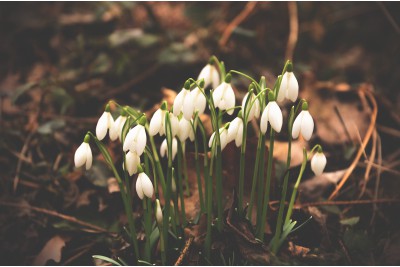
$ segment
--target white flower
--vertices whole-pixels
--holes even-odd
[[[249,108],[253,101],[255,102],[254,103],[251,108],[249,112],[248,119],[248,121],[250,121],[254,118],[257,118],[257,120],[260,116],[260,102],[258,98],[254,101],[255,97],[255,96],[252,92],[250,100],[249,99],[248,104]],[[245,105],[249,94],[249,91],[244,97],[242,101],[242,114],[245,114]],[[248,107],[246,110],[247,111],[248,111]]]
[[[136,190],[138,195],[140,199],[143,199],[144,197],[145,196],[149,198],[152,198],[154,190],[153,185],[149,177],[143,172],[141,172],[138,176],[136,183]]]
[[[88,142],[83,142],[78,148],[75,153],[74,159],[75,165],[78,168],[84,165],[85,165],[87,171],[92,165],[92,154],[90,146]]]
[[[127,170],[130,176],[138,172],[138,167],[140,164],[140,158],[137,153],[133,151],[129,151],[126,155],[126,164]]]
[[[162,143],[160,147],[160,153],[161,157],[163,157],[167,156],[168,159],[168,152],[167,139],[165,139]],[[178,146],[176,138],[173,138],[172,141],[172,159],[173,161],[177,153]]]
[[[150,121],[149,128],[149,135],[152,136],[157,135],[155,134],[160,134],[160,136],[163,136],[165,133],[165,115],[167,111],[162,109],[158,109],[153,115]]]
[[[159,225],[162,225],[163,221],[163,216],[161,207],[159,199],[156,199],[156,215],[155,213],[156,220]]]
[[[192,117],[194,110],[194,104],[193,102],[191,93],[189,89],[183,88],[174,99],[173,108],[173,114],[178,117],[180,113],[183,112],[183,117],[184,115],[185,119],[190,120]],[[185,83],[185,87],[187,86]]]
[[[325,156],[322,152],[318,152],[312,157],[311,162],[311,168],[317,177],[318,176],[322,174],[327,162],[327,160]]]
[[[215,107],[217,108],[217,107],[221,110],[226,110],[229,115],[233,114],[234,110],[233,109],[235,106],[235,96],[231,83],[223,82],[213,91],[213,99]]]
[[[221,151],[225,148],[228,143],[228,132],[226,128],[224,127],[219,129],[220,137]],[[215,131],[211,136],[209,140],[209,147],[211,148],[214,142],[215,135]]]
[[[134,128],[130,129],[125,139],[123,146],[123,151],[126,151],[125,152],[129,150],[133,152],[136,152],[138,156],[142,155],[146,145],[147,139],[145,128],[143,125],[139,124],[134,127]]]
[[[299,86],[296,78],[293,72],[291,72],[287,71],[283,76],[281,82],[277,99],[278,102],[282,102],[285,98],[289,99],[293,102],[295,102],[298,96]]]
[[[242,143],[243,131],[243,122],[242,118],[236,117],[230,124],[228,130],[227,136],[228,142],[235,140],[235,143],[237,147],[240,147]]]
[[[210,85],[212,85],[212,88],[216,88],[220,83],[220,79],[219,74],[215,66],[210,64],[207,64],[201,71],[198,77],[198,80],[204,79],[205,84],[204,87],[205,88]]]
[[[281,131],[283,120],[283,116],[280,108],[276,102],[277,101],[270,101],[267,105],[262,114],[260,122],[260,130],[261,130],[263,134],[265,134],[268,128],[268,122],[270,123],[272,128],[277,132],[279,133]]]
[[[187,138],[190,138],[191,141],[194,141],[194,134],[192,126],[192,121],[193,120],[189,121],[182,117],[179,121],[179,129],[177,135],[180,141],[182,142],[186,141]]]
[[[191,91],[192,100],[194,107],[193,113],[194,112],[198,111],[198,114],[203,114],[205,110],[206,106],[206,98],[202,91],[202,89],[200,89],[197,87]],[[191,104],[185,102],[184,105],[184,109],[186,109],[185,106]]]
[[[110,128],[110,137],[111,139],[111,128],[113,127],[114,121],[109,111],[108,112],[106,107],[106,111],[104,111],[102,115],[99,119],[96,126],[96,135],[99,141],[103,140],[107,133],[107,129],[108,131]]]
[[[174,115],[174,114],[170,112],[169,115],[171,125],[171,129],[172,137],[174,137],[178,134],[179,128],[179,121],[178,117]],[[165,130],[166,132],[166,129]]]
[[[115,141],[118,137],[120,141],[121,139],[121,138],[123,127],[128,117],[121,115],[115,121],[109,132],[110,138],[113,141]]]
[[[314,127],[314,123],[312,118],[308,110],[302,110],[296,118],[293,124],[292,135],[293,139],[299,138],[298,137],[300,133],[306,141],[310,140],[311,137],[313,132]]]

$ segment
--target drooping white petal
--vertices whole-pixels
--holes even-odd
[[[93,158],[91,149],[89,144],[87,143],[83,143],[86,144],[86,166],[85,164],[86,170],[89,170],[91,168],[92,164],[92,162]]]
[[[177,95],[174,100],[173,105],[173,114],[176,116],[178,116],[180,113],[181,112],[184,101],[185,93],[186,95],[187,91],[186,89],[182,89]]]
[[[232,87],[229,83],[229,85],[225,90],[225,94],[224,96],[226,105],[225,108],[227,110],[227,114],[232,115],[234,111],[235,103],[235,95]]]
[[[208,146],[211,148],[213,144],[215,136],[215,132],[214,131],[209,140]]]
[[[244,126],[242,121],[239,125],[236,137],[235,138],[235,143],[237,147],[240,147],[242,144],[243,132],[243,128]]]
[[[149,177],[143,172],[138,175],[141,176],[141,181],[140,179],[141,184],[141,188],[143,192],[144,195],[149,198],[152,198],[154,191],[153,185]]]
[[[221,100],[223,99],[223,95],[225,88],[227,85],[227,83],[223,82],[215,89],[214,90],[212,94],[213,100],[215,107],[219,107],[220,105]]]
[[[160,153],[161,157],[165,157],[165,156],[167,153],[167,141],[165,138],[160,147]]]
[[[311,168],[317,177],[318,176],[322,174],[327,162],[327,160],[325,156],[322,152],[317,152],[313,157],[311,160]]]
[[[225,148],[228,143],[227,130],[225,129],[224,128],[220,134],[221,152],[224,148]]]
[[[74,158],[75,167],[79,168],[80,167],[84,165],[86,161],[87,156],[86,155],[86,149],[85,142],[83,142],[77,149],[75,153]]]
[[[260,129],[263,134],[265,134],[268,128],[269,114],[269,105],[267,105],[262,114],[260,121]]]
[[[314,127],[314,122],[308,110],[305,110],[301,112],[304,114],[302,118],[301,127],[301,133],[305,140],[308,141],[309,141],[312,135]]]
[[[227,138],[228,142],[234,141],[238,133],[241,122],[242,124],[242,119],[238,117],[236,117],[230,124],[228,129]]]
[[[144,126],[140,125],[135,126],[138,127],[139,127],[137,134],[136,141],[136,147],[135,149],[137,153],[139,156],[143,154],[147,141],[146,131]]]
[[[153,136],[160,132],[160,128],[161,129],[163,124],[162,121],[163,120],[162,111],[161,109],[158,109],[153,115],[150,121],[149,128],[149,135],[152,136]]]
[[[144,193],[142,187],[142,183],[141,181],[142,177],[139,173],[137,180],[136,181],[136,191],[140,199],[143,199],[144,197]]]
[[[193,112],[199,111],[198,112],[199,114],[203,114],[205,110],[206,106],[206,99],[201,90],[197,87],[191,91],[192,99],[192,100],[194,104],[194,108]]]
[[[279,133],[281,131],[283,120],[283,116],[281,110],[278,105],[275,101],[272,101],[268,103],[269,109],[269,121],[272,127],[275,131]]]
[[[287,93],[287,90],[289,82],[289,77],[288,72],[285,72],[282,78],[278,94],[277,99],[278,102],[282,102],[285,98]]]
[[[298,138],[298,137],[300,133],[302,121],[303,114],[301,111],[298,116],[296,118],[293,124],[292,131],[292,138],[294,139]]]
[[[186,120],[185,118],[181,118],[181,119],[179,122],[179,126],[178,137],[181,142],[183,142],[189,137],[191,130],[192,127],[190,121]]]
[[[245,110],[245,107],[249,93],[246,93],[246,94],[242,101],[242,112],[243,116],[245,116],[244,114],[248,112],[248,120],[246,121],[251,121],[255,116],[255,118],[259,118],[260,114],[260,107],[259,100],[254,101],[255,95],[251,93],[251,97],[248,101],[248,106]],[[251,105],[250,111],[248,111],[248,110]],[[254,102],[252,106],[252,104],[253,100]]]
[[[111,117],[111,114],[110,113],[105,111],[101,116],[98,121],[96,127],[96,135],[97,137],[100,141],[103,140],[107,133],[107,132],[109,125],[109,114]]]
[[[295,102],[296,101],[298,97],[299,87],[298,82],[293,72],[289,72],[288,74],[289,76],[287,88],[286,94],[286,98],[287,98],[293,102]]]
[[[138,129],[135,125],[135,127],[130,129],[127,134],[123,145],[123,151],[134,150],[134,147],[136,140],[135,141],[137,134]]]
[[[190,94],[189,90],[184,100],[183,106],[182,110],[184,118],[189,121],[192,117],[194,112],[195,106],[195,104],[191,92]]]
[[[220,83],[220,77],[218,72],[216,68],[214,67],[216,66],[212,66],[211,77],[211,82],[212,88],[216,88]]]
[[[130,176],[131,176],[136,173],[137,173],[137,168],[139,164],[140,166],[140,158],[137,154],[136,152],[129,151],[126,155],[126,160],[127,170]]]
[[[127,119],[127,117],[125,116],[119,116],[115,121],[113,124],[112,128],[110,130],[110,139],[113,141],[115,141],[118,137],[121,141],[121,136],[123,128],[124,125]]]
[[[203,79],[205,83],[204,88],[209,87],[207,86],[212,85],[213,88],[216,88],[218,85],[220,81],[219,74],[217,70],[214,65],[207,64],[201,71],[198,77],[198,80]]]

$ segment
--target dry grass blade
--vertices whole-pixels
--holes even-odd
[[[376,128],[374,132],[373,131],[372,139],[373,137],[371,153],[368,161],[364,177],[363,186],[360,194],[359,197],[360,198],[364,195],[366,188],[368,182],[370,178],[370,172],[372,168],[375,158],[376,153],[377,141],[377,133]]]
[[[362,144],[357,153],[355,158],[349,168],[348,168],[341,181],[336,188],[329,197],[329,201],[335,198],[343,186],[347,181],[358,163],[362,154],[370,139],[375,128],[378,110],[377,104],[374,96],[370,89],[367,85],[363,85],[359,91],[360,98],[363,98],[365,95],[371,101],[372,105],[372,112],[370,118],[370,123],[368,129],[364,138]]]
[[[191,235],[188,240],[187,240],[183,249],[179,257],[175,263],[174,265],[177,266],[181,265],[183,261],[183,260],[188,253],[190,247],[194,239],[193,235],[192,237]]]

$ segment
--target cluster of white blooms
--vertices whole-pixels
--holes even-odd
[[[171,129],[172,139],[172,161],[175,157],[178,149],[178,141],[183,143],[188,139],[193,142],[195,137],[193,114],[203,114],[207,105],[206,95],[204,91],[207,87],[212,87],[211,95],[214,107],[230,115],[234,113],[236,98],[231,83],[231,73],[227,74],[221,83],[220,74],[211,60],[201,71],[198,77],[198,83],[186,81],[182,89],[175,97],[171,111],[168,110],[167,104],[164,100],[161,106],[153,115],[149,123],[148,132],[150,136],[158,135],[162,136],[166,135],[167,129]],[[242,100],[241,110],[236,118],[219,129],[221,150],[225,148],[228,143],[234,140],[237,147],[242,145],[243,134],[248,122],[254,119],[260,119],[260,129],[263,134],[267,133],[268,123],[276,133],[281,131],[283,122],[282,112],[277,102],[281,102],[285,99],[295,102],[298,97],[299,86],[291,65],[289,63],[286,72],[283,74],[278,92],[269,91],[267,95],[268,102],[261,114],[262,101],[259,97],[265,97],[265,94],[255,95],[253,84]],[[150,198],[153,193],[153,186],[151,181],[141,168],[140,157],[144,152],[147,142],[146,127],[147,119],[143,115],[138,120],[135,126],[128,131],[123,144],[123,150],[126,154],[124,167],[130,175],[140,172],[136,184],[137,193],[141,199],[145,196]],[[124,126],[129,120],[124,108],[115,122],[110,112],[110,106],[107,105],[96,126],[96,135],[98,140],[103,140],[109,131],[110,140],[123,140],[122,133]],[[301,135],[307,142],[311,138],[314,127],[314,122],[308,110],[308,102],[303,102],[301,111],[294,121],[291,134],[294,139]],[[84,165],[88,170],[92,164],[92,155],[89,143],[90,137],[88,134],[83,142],[75,152],[75,166],[80,167]],[[316,175],[321,175],[326,164],[326,158],[320,149],[312,159],[311,166]],[[160,149],[160,155],[169,157],[167,139],[162,142]],[[209,139],[209,147],[215,146],[215,131]]]

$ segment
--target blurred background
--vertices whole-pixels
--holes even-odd
[[[287,59],[293,59],[295,72],[300,84],[300,95],[308,99],[316,122],[316,134],[313,143],[322,143],[330,156],[327,171],[334,174],[329,183],[307,185],[302,196],[308,201],[320,200],[322,192],[328,192],[323,197],[327,198],[333,190],[332,180],[336,183],[354,159],[361,143],[368,142],[367,147],[339,198],[375,200],[375,205],[341,207],[325,212],[340,219],[359,218],[353,225],[347,221],[335,228],[341,241],[326,244],[326,264],[399,264],[400,235],[397,203],[376,204],[377,200],[398,198],[400,141],[399,91],[400,77],[400,2],[92,2],[31,2],[19,3],[1,2],[0,7],[0,258],[1,264],[45,264],[48,259],[53,264],[93,264],[90,255],[118,250],[122,244],[109,236],[95,235],[89,230],[72,222],[70,217],[97,225],[109,230],[118,229],[122,205],[117,194],[112,194],[107,183],[110,175],[101,160],[95,161],[93,170],[85,173],[73,167],[73,155],[87,130],[94,130],[97,120],[109,99],[147,111],[154,109],[154,105],[179,90],[188,77],[195,77],[213,54],[226,63],[227,69],[236,69],[256,77],[265,76],[271,87]],[[248,82],[238,77],[234,83],[239,102],[246,92]],[[374,94],[373,101],[362,93],[365,89]],[[286,156],[277,150],[276,159],[282,159]],[[302,244],[306,247],[316,246],[315,242]],[[374,124],[374,111],[378,111]],[[117,146],[110,143],[111,150]]]

